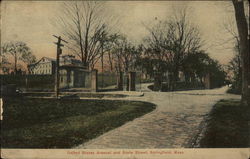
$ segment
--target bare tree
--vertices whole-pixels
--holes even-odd
[[[129,42],[125,36],[119,35],[120,36],[116,36],[115,41],[114,39],[113,44],[111,52],[113,54],[109,55],[112,56],[113,63],[117,72],[121,72],[125,71],[126,72],[131,71],[136,69],[136,61],[140,58],[142,50],[140,47],[137,47],[133,45]]]
[[[27,51],[29,52],[24,52],[21,57],[21,59],[24,63],[28,65],[36,62],[36,58],[32,53],[31,51]]]
[[[31,53],[31,49],[28,47],[26,43],[22,42],[8,42],[10,43],[5,43],[2,47],[2,53],[8,55],[6,56],[10,55],[14,60],[14,71],[15,75],[17,71],[18,60],[20,60],[28,64],[35,62],[35,56]]]
[[[63,3],[63,7],[60,14],[56,24],[58,26],[62,29],[63,34],[68,38],[70,42],[67,46],[70,50],[80,58],[82,62],[85,66],[93,68],[97,60],[100,56],[102,48],[103,40],[103,33],[107,30],[107,26],[104,21],[105,18],[104,13],[103,2],[97,1],[72,1]]]
[[[11,64],[6,56],[7,52],[6,51],[7,47],[6,49],[7,45],[5,45],[1,47],[0,60],[0,67],[3,73],[6,74],[4,73],[8,74],[11,67],[10,64],[11,66]]]
[[[247,21],[244,10],[244,2],[240,0],[232,0],[235,12],[235,16],[237,25],[238,31],[239,36],[240,56],[242,67],[242,96],[241,100],[244,105],[250,105],[250,100],[249,81],[250,83],[249,76],[250,67],[249,64],[249,35],[248,30],[249,32],[249,27],[247,23]]]
[[[187,55],[193,52],[197,52],[202,46],[202,41],[201,36],[197,27],[189,21],[186,8],[183,9],[173,15],[170,19],[158,22],[156,26],[152,28],[148,28],[150,35],[145,39],[148,54],[151,58],[156,59],[161,63],[162,60],[165,61],[165,65],[168,65],[169,71],[173,74],[172,86],[175,87],[175,84],[178,79],[178,75],[184,60]],[[159,65],[155,66],[158,67],[157,70],[161,69],[162,65],[157,64]]]
[[[230,79],[230,82],[232,82],[232,88],[234,91],[241,92],[242,86],[242,71],[241,67],[242,68],[240,56],[239,51],[239,47],[237,46],[235,46],[235,50],[236,54],[233,58],[233,60],[232,58],[227,66],[228,71],[229,75],[231,75],[229,79]]]
[[[170,43],[172,48],[170,49],[174,52],[174,56],[173,60],[174,64],[173,71],[173,80],[175,83],[178,79],[178,76],[180,68],[183,63],[183,61],[187,55],[191,53],[196,52],[201,48],[202,43],[201,36],[197,27],[195,26],[189,21],[186,8],[182,10],[177,14],[175,14],[168,24],[170,29],[169,30]]]
[[[108,57],[108,62],[110,67],[111,73],[114,69],[115,53],[114,49],[115,50],[116,49],[118,42],[117,44],[119,37],[120,39],[120,35],[116,33],[114,34],[110,34],[108,37],[109,40],[108,41],[105,46],[107,49],[106,49]]]

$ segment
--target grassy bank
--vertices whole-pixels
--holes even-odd
[[[211,113],[210,112],[210,117],[208,122],[207,129],[204,136],[201,140],[199,145],[203,148],[239,148],[250,147],[249,142],[249,137],[250,132],[249,129],[248,124],[250,121],[250,108],[246,106],[242,106],[238,100],[220,100],[214,107]]]
[[[4,111],[2,124],[1,147],[6,148],[68,148],[83,143],[104,133],[110,130],[120,126],[129,121],[151,111],[156,107],[153,104],[144,102],[128,101],[95,100],[89,100],[67,99],[63,100],[49,99],[30,99],[19,98],[15,99],[6,99],[4,102]]]

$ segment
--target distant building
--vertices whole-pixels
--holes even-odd
[[[55,59],[50,58],[46,57],[42,57],[39,61],[33,64],[28,65],[28,68],[29,74],[44,75],[51,75],[55,73],[55,69],[56,63]]]
[[[56,60],[51,58],[46,57],[42,57],[39,61],[33,64],[28,65],[29,74],[42,75],[51,75],[55,74],[56,64]],[[60,64],[59,62],[60,67],[63,66],[63,67],[68,66],[73,67],[71,66],[78,67],[83,67],[82,62],[79,60],[75,59],[75,56],[69,55],[65,55],[60,57]]]
[[[59,62],[59,75],[60,73],[59,86],[61,88],[84,87],[89,87],[90,81],[90,72],[87,68],[83,66],[82,62],[79,60],[75,59],[75,56],[69,55],[65,55],[60,57]],[[30,74],[39,75],[53,75],[55,74],[56,64],[56,60],[51,58],[45,57],[43,57],[37,62],[28,66],[29,72]]]

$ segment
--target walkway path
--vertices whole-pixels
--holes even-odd
[[[181,148],[186,146],[194,135],[198,133],[200,123],[209,112],[214,104],[220,99],[239,98],[239,96],[226,94],[226,87],[210,90],[194,90],[190,91],[168,92],[152,92],[147,89],[148,84],[143,84],[141,89],[145,92],[144,97],[129,97],[129,100],[140,100],[155,103],[157,106],[156,110],[132,121],[127,123],[120,127],[110,131],[90,141],[76,147],[74,148],[144,148]]]

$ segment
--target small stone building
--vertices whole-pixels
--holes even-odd
[[[89,71],[85,68],[81,66],[67,65],[62,65],[64,66],[60,66],[59,74],[60,72],[59,87],[62,88],[75,88],[79,87],[90,88],[91,86],[91,80],[90,71]]]
[[[91,89],[91,71],[84,67],[81,61],[75,58],[75,56],[71,55],[64,55],[60,57],[59,62],[59,88],[63,89],[72,88],[87,88]],[[37,62],[33,64],[29,65],[29,70],[30,74],[43,75],[50,75],[54,76],[55,74],[56,60],[51,58],[45,57],[43,57]]]

